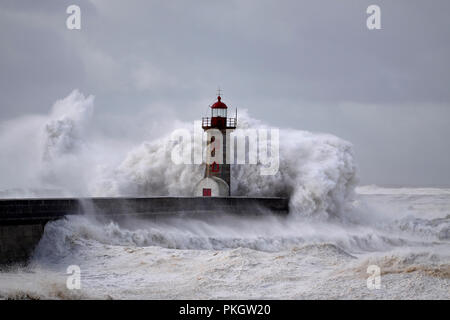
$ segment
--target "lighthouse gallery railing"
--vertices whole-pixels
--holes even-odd
[[[237,124],[237,118],[227,118],[226,120],[226,124],[227,128],[236,128]],[[202,127],[207,128],[211,127],[211,118],[209,117],[203,117],[202,120]]]

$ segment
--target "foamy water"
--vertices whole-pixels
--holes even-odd
[[[442,210],[442,199],[439,195],[439,217],[428,218],[421,216],[421,211],[401,212],[399,216],[384,217],[359,224],[345,222],[316,220],[309,218],[283,218],[272,216],[253,218],[222,216],[206,219],[194,219],[168,218],[161,221],[130,220],[119,226],[116,222],[100,222],[92,216],[77,217],[49,223],[46,228],[45,234],[36,251],[31,266],[0,273],[0,295],[4,298],[27,298],[174,299],[250,298],[301,299],[450,299],[450,196],[446,197],[447,211]],[[75,264],[81,267],[82,290],[66,289],[66,267]],[[376,264],[381,268],[381,289],[369,290],[367,286],[367,266]],[[436,196],[429,195],[420,200],[421,205],[426,200],[430,211],[436,211]],[[384,197],[361,197],[358,201],[371,204],[384,203]],[[409,206],[414,209],[414,202],[395,202],[400,207]]]
[[[387,189],[371,186],[358,188],[355,194],[357,175],[351,143],[330,135],[294,130],[280,130],[280,170],[275,176],[260,176],[259,165],[232,166],[232,194],[244,196],[290,196],[290,213],[288,217],[266,216],[233,216],[224,214],[190,218],[170,217],[148,220],[100,221],[93,212],[48,223],[29,266],[25,268],[11,267],[0,272],[0,298],[30,298],[173,299],[249,298],[324,299],[340,298],[359,299],[403,299],[450,299],[450,195],[447,189]],[[8,130],[8,123],[0,133],[0,145],[11,159],[0,162],[2,178],[0,197],[61,196],[112,196],[191,195],[193,184],[203,175],[203,167],[196,165],[175,165],[169,160],[173,144],[169,133],[147,141],[116,143],[92,131],[93,99],[75,91],[67,97],[57,102],[48,115],[14,120],[14,130]],[[68,290],[66,270],[70,264],[81,267],[81,290]],[[381,270],[381,289],[367,289],[368,265],[377,265]],[[269,127],[243,113],[238,121],[241,129]],[[21,159],[24,170],[10,177],[12,159],[17,156]],[[190,124],[178,123],[180,127],[192,129]]]

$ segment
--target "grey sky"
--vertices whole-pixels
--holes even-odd
[[[6,120],[32,113],[46,113],[55,100],[63,98],[75,88],[96,96],[96,117],[100,126],[112,135],[126,133],[136,115],[145,114],[154,119],[172,117],[188,121],[199,119],[213,100],[218,84],[224,89],[224,101],[239,108],[247,108],[252,116],[276,126],[333,133],[354,143],[362,184],[425,186],[450,186],[450,62],[450,1],[379,0],[279,1],[272,0],[194,1],[113,1],[17,1],[3,0],[0,4],[0,121]],[[82,29],[77,31],[66,30],[66,7],[71,4],[80,5],[82,12]],[[366,27],[366,8],[371,4],[380,5],[382,12],[382,30],[369,31]],[[145,126],[145,119],[141,118],[135,126]]]

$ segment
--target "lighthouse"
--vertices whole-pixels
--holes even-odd
[[[215,196],[223,197],[230,196],[231,177],[230,158],[229,160],[230,133],[236,128],[237,122],[237,110],[234,118],[227,118],[228,106],[222,100],[219,89],[217,101],[210,106],[211,112],[211,116],[202,118],[202,127],[206,134],[205,172],[203,179],[196,184],[194,192],[196,196],[208,197]]]

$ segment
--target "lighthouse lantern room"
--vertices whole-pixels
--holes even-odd
[[[204,177],[195,187],[194,192],[196,196],[202,196],[206,197],[213,196],[230,196],[231,175],[229,153],[227,149],[229,148],[230,134],[236,128],[237,122],[237,111],[235,118],[228,118],[227,115],[228,106],[222,101],[219,89],[217,101],[210,106],[211,112],[211,117],[206,117],[202,118],[202,127],[206,133],[207,137],[205,160],[205,172]]]

